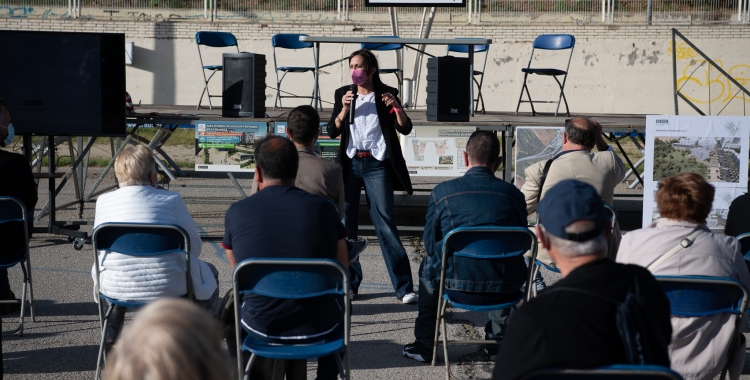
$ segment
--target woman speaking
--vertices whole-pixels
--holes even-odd
[[[375,228],[382,252],[397,298],[406,304],[417,302],[417,297],[413,290],[413,283],[409,261],[395,225],[393,190],[402,190],[412,195],[413,190],[396,132],[406,135],[412,131],[412,123],[402,108],[398,99],[398,90],[382,83],[379,76],[379,67],[376,57],[368,50],[357,50],[349,56],[349,66],[353,84],[336,89],[334,110],[326,128],[331,139],[342,137],[337,161],[343,168],[345,187],[345,224],[352,239],[357,239],[360,192],[364,186],[368,200],[370,217]],[[356,296],[363,276],[360,263],[357,258],[350,266],[352,295]]]

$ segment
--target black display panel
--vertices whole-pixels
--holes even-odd
[[[122,136],[126,133],[125,120],[125,34],[105,33],[39,32],[19,31],[0,31],[0,43],[3,53],[0,62],[0,97],[5,98],[16,134],[25,134],[67,136]]]

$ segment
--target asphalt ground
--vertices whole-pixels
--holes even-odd
[[[3,336],[3,362],[6,379],[93,379],[100,336],[98,311],[92,293],[93,284],[90,273],[94,256],[90,243],[77,251],[64,236],[37,233],[31,241],[31,257],[34,285],[36,323],[27,317],[23,337],[17,334]],[[437,366],[426,365],[402,357],[402,347],[414,340],[413,327],[417,312],[417,305],[404,305],[397,301],[390,283],[376,238],[365,234],[371,243],[360,257],[365,276],[358,299],[353,303],[351,359],[352,379],[436,379],[446,377],[442,359]],[[230,268],[220,244],[224,214],[229,204],[239,199],[239,193],[223,173],[200,178],[182,178],[169,184],[169,188],[182,194],[202,234],[207,236],[203,243],[201,259],[214,264],[220,272],[220,290],[222,294],[230,288]],[[481,351],[481,345],[451,346],[450,357],[454,376],[459,379],[489,378],[494,365]],[[483,337],[483,328],[487,318],[486,313],[473,313],[452,309],[448,322],[449,337],[456,339],[474,339]],[[423,249],[418,233],[402,237],[402,241],[409,255],[415,283]],[[58,220],[93,220],[95,203],[87,202],[80,219],[75,206],[57,211]],[[20,297],[21,272],[17,267],[9,270],[12,290]],[[64,187],[57,199],[59,205],[75,200],[73,184]],[[443,179],[419,178],[414,180],[417,187],[428,188]],[[15,317],[3,316],[3,330],[12,329],[18,321]],[[37,212],[46,201],[46,180],[42,180]],[[91,168],[86,186],[91,186],[102,169]],[[247,190],[250,186],[248,176],[239,176],[239,183]],[[315,361],[308,364],[308,377],[314,379]],[[103,186],[110,186],[114,183],[111,174],[103,180]],[[556,280],[554,274],[544,273],[549,285]],[[83,226],[83,230],[90,231],[91,226]],[[750,368],[746,364],[745,372],[750,374]]]

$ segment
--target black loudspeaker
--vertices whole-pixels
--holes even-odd
[[[427,103],[426,120],[431,121],[442,121],[465,122],[469,121],[472,104],[471,97],[471,78],[469,74],[470,63],[468,58],[446,56],[429,58],[427,62]]]
[[[260,118],[265,117],[265,94],[266,60],[265,55],[250,53],[223,53],[223,82],[222,105],[222,117],[249,117]]]

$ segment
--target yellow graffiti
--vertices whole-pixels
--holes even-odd
[[[678,60],[691,59],[697,57],[698,53],[692,48],[688,46],[685,42],[682,42],[677,45],[676,50],[676,56]],[[668,47],[668,52],[670,56],[672,53],[672,47]]]
[[[709,70],[710,63],[705,60],[694,60],[699,54],[685,43],[680,43],[675,50],[675,55],[678,60],[690,60],[683,70],[681,77],[677,79],[676,88],[688,99],[693,103],[702,104],[717,102],[725,103],[731,101],[739,89],[729,79],[714,68]],[[746,88],[750,82],[750,64],[738,64],[725,71],[740,84]],[[696,99],[686,95],[686,91],[693,93],[707,93],[710,88],[710,99]],[[723,62],[719,60],[713,61],[724,70]],[[668,53],[672,55],[672,48],[668,47]],[[745,101],[750,103],[750,98],[745,97]],[[737,98],[742,99],[738,94]]]

